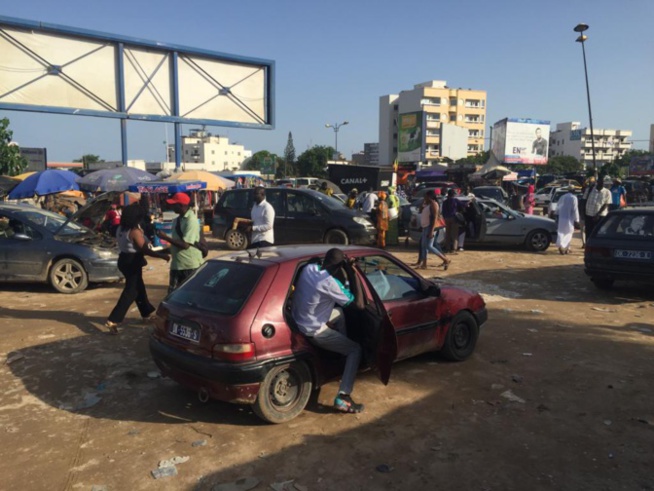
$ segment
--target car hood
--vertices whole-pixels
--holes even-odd
[[[361,217],[366,219],[370,222],[369,215],[361,211],[355,210],[350,209],[344,206],[343,209],[335,210],[330,210],[335,214],[345,217],[350,217],[352,218],[357,217]],[[371,223],[372,226],[372,222]]]
[[[98,225],[106,214],[110,208],[112,203],[114,203],[121,193],[115,192],[109,192],[100,195],[90,201],[67,219],[57,231],[54,235],[58,235],[61,230],[70,222],[74,222],[81,225],[84,225],[83,221],[87,218],[91,220],[93,224]]]
[[[520,217],[520,219],[526,223],[532,224],[535,226],[539,226],[549,228],[556,231],[556,222],[549,218],[540,216],[530,215],[521,212],[517,212]]]
[[[101,250],[114,251],[117,258],[118,252],[116,241],[113,237],[89,231],[89,233],[77,235],[65,235],[61,234],[55,236],[55,239],[61,242],[81,245]]]

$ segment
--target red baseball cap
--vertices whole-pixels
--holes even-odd
[[[180,192],[173,194],[172,198],[167,199],[166,202],[171,205],[176,204],[185,205],[189,205],[191,200],[190,199],[190,198],[187,194]]]

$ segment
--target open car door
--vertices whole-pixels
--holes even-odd
[[[391,366],[397,357],[398,345],[394,327],[383,307],[369,287],[362,272],[357,267],[357,273],[362,284],[366,301],[366,306],[364,310],[357,310],[353,308],[348,314],[348,318],[356,321],[350,324],[356,326],[355,332],[349,332],[348,335],[359,342],[363,349],[363,359],[366,365],[373,370],[384,385],[388,384],[390,378]]]

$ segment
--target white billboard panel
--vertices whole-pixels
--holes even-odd
[[[449,158],[455,161],[467,157],[469,129],[463,127],[457,126],[453,124],[441,123],[440,132],[440,156]]]
[[[491,148],[498,161],[507,164],[545,165],[548,160],[548,153],[550,125],[550,121],[518,118],[506,118],[494,124]]]

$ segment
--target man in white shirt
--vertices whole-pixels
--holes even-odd
[[[347,337],[344,316],[341,309],[335,308],[337,303],[341,308],[351,304],[362,310],[365,306],[362,287],[353,266],[353,260],[349,259],[340,249],[332,248],[326,254],[322,264],[309,264],[304,267],[295,286],[292,304],[292,316],[301,332],[306,336],[311,343],[321,348],[347,356],[339,392],[334,401],[334,407],[341,412],[356,413],[363,411],[363,405],[355,403],[350,396],[352,391],[361,356],[361,346]],[[343,269],[347,277],[348,283],[354,294],[344,286]]]
[[[371,188],[363,201],[362,210],[363,212],[369,215],[372,222],[376,224],[376,206],[378,199],[377,195]]]
[[[610,191],[604,187],[604,180],[598,179],[594,188],[589,192],[585,210],[586,214],[585,223],[586,240],[590,236],[594,228],[601,219],[603,217],[607,215],[609,206],[612,202],[612,199]]]
[[[254,248],[269,247],[274,245],[274,228],[275,212],[273,206],[265,200],[265,189],[260,186],[255,188],[254,193],[254,197],[255,203],[251,211],[251,216],[252,224],[246,229],[252,234],[250,247]]]

